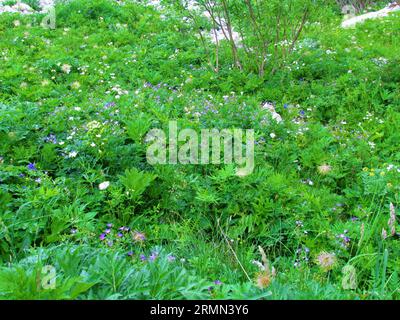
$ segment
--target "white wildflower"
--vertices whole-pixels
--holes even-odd
[[[110,185],[110,182],[109,181],[105,181],[105,182],[99,184],[99,190],[103,190],[102,191],[107,189]]]

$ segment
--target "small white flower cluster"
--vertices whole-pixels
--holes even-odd
[[[63,64],[61,67],[62,72],[67,73],[65,74],[69,74],[71,72],[71,68],[73,68],[68,64]]]
[[[157,10],[160,11],[165,9],[165,7],[161,4],[161,0],[148,0],[147,3],[148,6],[152,6],[153,7]]]
[[[306,184],[310,186],[313,186],[314,184],[314,183],[311,179],[307,179],[305,180],[301,180],[301,183]]]
[[[319,46],[319,42],[313,39],[307,38],[303,39],[305,40],[301,40],[297,42],[296,47],[298,49],[306,48],[309,49],[315,49]]]
[[[368,111],[364,117],[363,120],[371,120],[372,116],[373,118],[373,113],[372,113]]]
[[[392,164],[388,164],[386,168],[386,171],[390,172],[393,171],[397,171],[395,172],[400,173],[400,167]]]
[[[115,98],[119,100],[122,95],[128,95],[129,93],[129,91],[127,90],[123,90],[118,84],[114,86],[113,86],[110,91],[107,91],[106,94],[110,94],[112,92],[116,93]]]
[[[8,50],[7,49],[3,51],[2,51],[0,55],[0,60],[3,59],[4,61],[8,61],[9,59],[7,55],[8,54]]]
[[[79,153],[75,151],[71,151],[70,153],[69,151],[68,158],[76,158],[76,157],[78,154]]]
[[[372,148],[370,149],[375,149],[375,145],[376,146],[374,142],[370,141],[369,140],[368,145]]]
[[[373,57],[372,62],[376,64],[377,66],[382,67],[388,64],[388,59],[387,59],[383,57],[378,57],[380,58],[374,58]]]
[[[93,130],[99,128],[100,128],[101,124],[97,121],[96,120],[92,121],[88,123],[87,122],[86,128],[87,126],[88,130]]]
[[[80,66],[77,68],[80,73],[80,75],[86,75],[87,72],[89,68],[89,65],[82,65],[84,66]]]

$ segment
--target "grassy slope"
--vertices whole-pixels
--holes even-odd
[[[380,234],[388,219],[389,201],[398,204],[399,176],[395,169],[387,170],[389,164],[397,165],[399,161],[398,135],[400,95],[399,83],[400,21],[398,17],[382,21],[371,21],[356,30],[339,30],[339,19],[326,16],[327,22],[309,26],[304,36],[307,40],[281,71],[260,81],[256,76],[241,74],[225,65],[218,75],[207,69],[203,50],[188,28],[171,12],[164,21],[153,9],[130,5],[123,9],[106,1],[97,1],[90,8],[79,1],[57,9],[57,30],[43,30],[29,17],[0,15],[0,156],[4,158],[0,168],[0,214],[1,259],[20,269],[4,269],[1,274],[0,295],[42,298],[186,298],[191,297],[254,298],[264,296],[279,298],[398,298],[399,244],[395,238],[380,241]],[[256,149],[256,173],[243,179],[232,176],[229,168],[180,166],[150,167],[145,160],[145,146],[132,140],[126,129],[127,124],[143,123],[147,118],[153,127],[166,127],[168,119],[179,119],[180,126],[255,128],[259,142]],[[245,268],[253,279],[258,269],[250,261],[259,258],[256,245],[262,245],[278,271],[277,279],[268,290],[259,290],[249,283],[219,231],[218,218]],[[157,179],[138,200],[127,197],[119,176],[132,167],[156,174]],[[98,238],[107,223],[114,223],[114,229],[124,224],[147,235],[146,242],[132,242],[128,233],[120,241],[115,235],[111,247]],[[36,269],[45,264],[55,265],[59,278],[57,291],[36,290]],[[341,268],[349,261],[357,268],[359,283],[358,291],[341,290]],[[319,269],[314,258],[323,251],[334,252],[339,260],[333,271],[326,273]],[[261,101],[273,101],[285,120],[283,124],[264,125],[269,114],[260,108]],[[161,250],[157,246],[164,248],[155,263],[142,262],[139,255]],[[327,162],[333,169],[326,175],[320,174],[316,167]],[[99,191],[98,183],[112,181],[108,191]],[[341,247],[344,230],[351,240],[345,248]],[[45,140],[51,133],[57,137],[57,145]],[[69,246],[80,248],[72,253],[66,253]],[[38,170],[28,170],[28,163],[34,163]],[[133,259],[125,257],[128,251],[134,251]],[[365,232],[361,240],[360,232],[363,223]],[[177,259],[169,262],[168,252]],[[388,264],[383,258],[388,248]],[[224,285],[212,284],[219,278]],[[22,26],[13,25],[17,18]]]

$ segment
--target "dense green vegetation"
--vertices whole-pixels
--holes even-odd
[[[246,54],[241,46],[237,48],[241,66],[235,65],[229,40],[219,42],[217,71],[215,45],[196,35],[200,27],[209,30],[213,24],[203,17],[193,22],[185,9],[170,2],[161,10],[140,3],[105,0],[74,0],[56,5],[56,29],[46,29],[40,26],[43,15],[0,14],[0,299],[389,299],[400,299],[400,250],[398,217],[400,180],[400,14],[367,22],[352,29],[340,29],[342,14],[335,0],[314,4],[292,50],[274,50],[273,36],[264,50],[272,55],[260,73],[260,63]],[[169,120],[177,120],[180,128],[232,128],[255,129],[256,137],[254,173],[243,177],[236,176],[231,165],[150,165],[146,160],[145,133],[152,128],[167,129]],[[55,287],[42,286],[49,273],[45,266],[52,266],[56,275]],[[284,121],[276,122],[262,105],[271,102]],[[237,25],[239,13],[232,8],[232,25],[250,30],[251,24]],[[250,48],[261,49],[258,36],[249,34]],[[285,14],[294,14],[293,21],[301,21],[302,12],[286,8]],[[259,29],[268,31],[271,26],[265,23]]]

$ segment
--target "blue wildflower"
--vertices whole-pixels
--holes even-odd
[[[37,169],[34,163],[29,163],[27,166],[28,170],[36,171]]]

